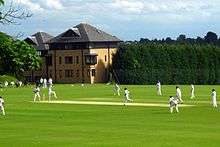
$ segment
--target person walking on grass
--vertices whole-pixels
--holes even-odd
[[[5,115],[4,103],[4,99],[0,96],[0,110],[1,110],[3,115]]]
[[[34,92],[34,103],[36,100],[36,98],[38,98],[40,102],[41,98],[40,93],[40,88],[41,87],[37,86],[36,87],[33,92]]]
[[[116,83],[114,87],[114,95],[116,95],[120,96],[120,88],[118,84]]]
[[[191,84],[191,98],[190,96],[191,99],[195,98],[195,94],[194,93],[195,88],[193,84]]]
[[[180,89],[177,85],[176,87],[176,96],[181,104],[182,103],[183,103],[181,90]]]
[[[169,101],[170,113],[173,113],[173,109],[175,108],[177,113],[179,112],[178,105],[178,98],[174,98],[173,96],[170,96]]]
[[[127,102],[131,101],[129,102],[133,102],[132,98],[131,100],[130,97],[130,91],[126,88],[124,88],[124,96],[125,94],[124,106]]]
[[[49,86],[48,92],[49,100],[50,101],[52,96],[54,96],[57,100],[57,96],[56,93],[53,89],[52,90],[53,86]]]
[[[212,89],[211,97],[212,99],[212,104],[214,108],[217,108],[217,94],[215,90],[216,89]]]
[[[158,96],[162,96],[161,88],[161,84],[159,80],[156,85],[157,93]]]

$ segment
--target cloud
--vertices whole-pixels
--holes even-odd
[[[45,7],[45,9],[58,10],[60,10],[64,8],[64,7],[61,1],[59,0],[41,0],[40,3],[42,6],[43,7]]]
[[[40,4],[33,2],[30,0],[15,0],[12,2],[14,2],[19,5],[24,5],[25,6],[30,10],[34,12],[42,12],[44,10],[40,5]]]
[[[59,0],[40,0],[36,1],[30,0],[11,0],[14,2],[19,5],[23,5],[24,6],[31,11],[37,13],[45,11],[49,11],[53,10],[55,11],[63,9],[64,7],[61,1]]]

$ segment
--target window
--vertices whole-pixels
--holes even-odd
[[[62,64],[62,59],[63,58],[59,57],[59,64]]]
[[[76,64],[79,64],[79,56],[76,56]]]
[[[85,58],[85,63],[89,65],[93,65],[97,64],[97,55],[86,55]]]
[[[94,69],[92,69],[92,76],[94,77],[96,74],[96,70]]]
[[[69,56],[65,57],[65,64],[73,64],[73,57],[72,56]]]
[[[76,77],[79,77],[79,70],[77,70],[76,73]]]
[[[48,56],[46,59],[46,61],[47,65],[52,66],[52,56]]]
[[[107,56],[105,54],[105,62],[107,62]]]
[[[65,70],[65,77],[69,78],[67,77],[73,77],[73,72],[74,74],[73,70]]]
[[[88,69],[87,72],[87,76],[90,77],[90,69]]]
[[[41,56],[41,51],[37,51],[37,55],[40,56]]]

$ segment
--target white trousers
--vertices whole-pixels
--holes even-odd
[[[126,95],[125,96],[125,101],[123,102],[127,103],[128,101],[132,102],[133,100],[128,97],[130,96]]]
[[[2,112],[3,115],[5,115],[5,113],[4,106],[0,106],[0,108]]]
[[[51,91],[48,93],[49,97],[49,102],[51,99],[52,94],[57,100],[57,96],[55,91]]]
[[[157,91],[157,95],[162,96],[161,88],[158,88]]]
[[[174,105],[176,106],[170,106],[170,113],[173,113],[173,108],[175,107],[177,114],[179,112],[178,105]]]
[[[37,96],[40,102],[41,98],[41,97],[39,92],[38,92],[34,94],[34,101],[35,103]]]
[[[212,101],[213,107],[219,107],[217,106],[217,102],[216,98],[212,98]]]

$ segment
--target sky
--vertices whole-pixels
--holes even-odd
[[[139,40],[140,38],[159,39],[168,37],[175,38],[180,34],[184,34],[188,37],[195,37],[199,36],[203,37],[209,31],[215,32],[220,36],[220,2],[219,0],[6,0],[6,4],[4,7],[6,10],[11,1],[13,1],[14,5],[21,7],[33,14],[31,18],[21,21],[19,25],[0,25],[0,30],[14,36],[19,33],[23,33],[25,38],[39,31],[44,31],[54,36],[55,36],[76,25],[82,22],[84,23],[88,23],[113,35],[114,35],[123,40]]]

